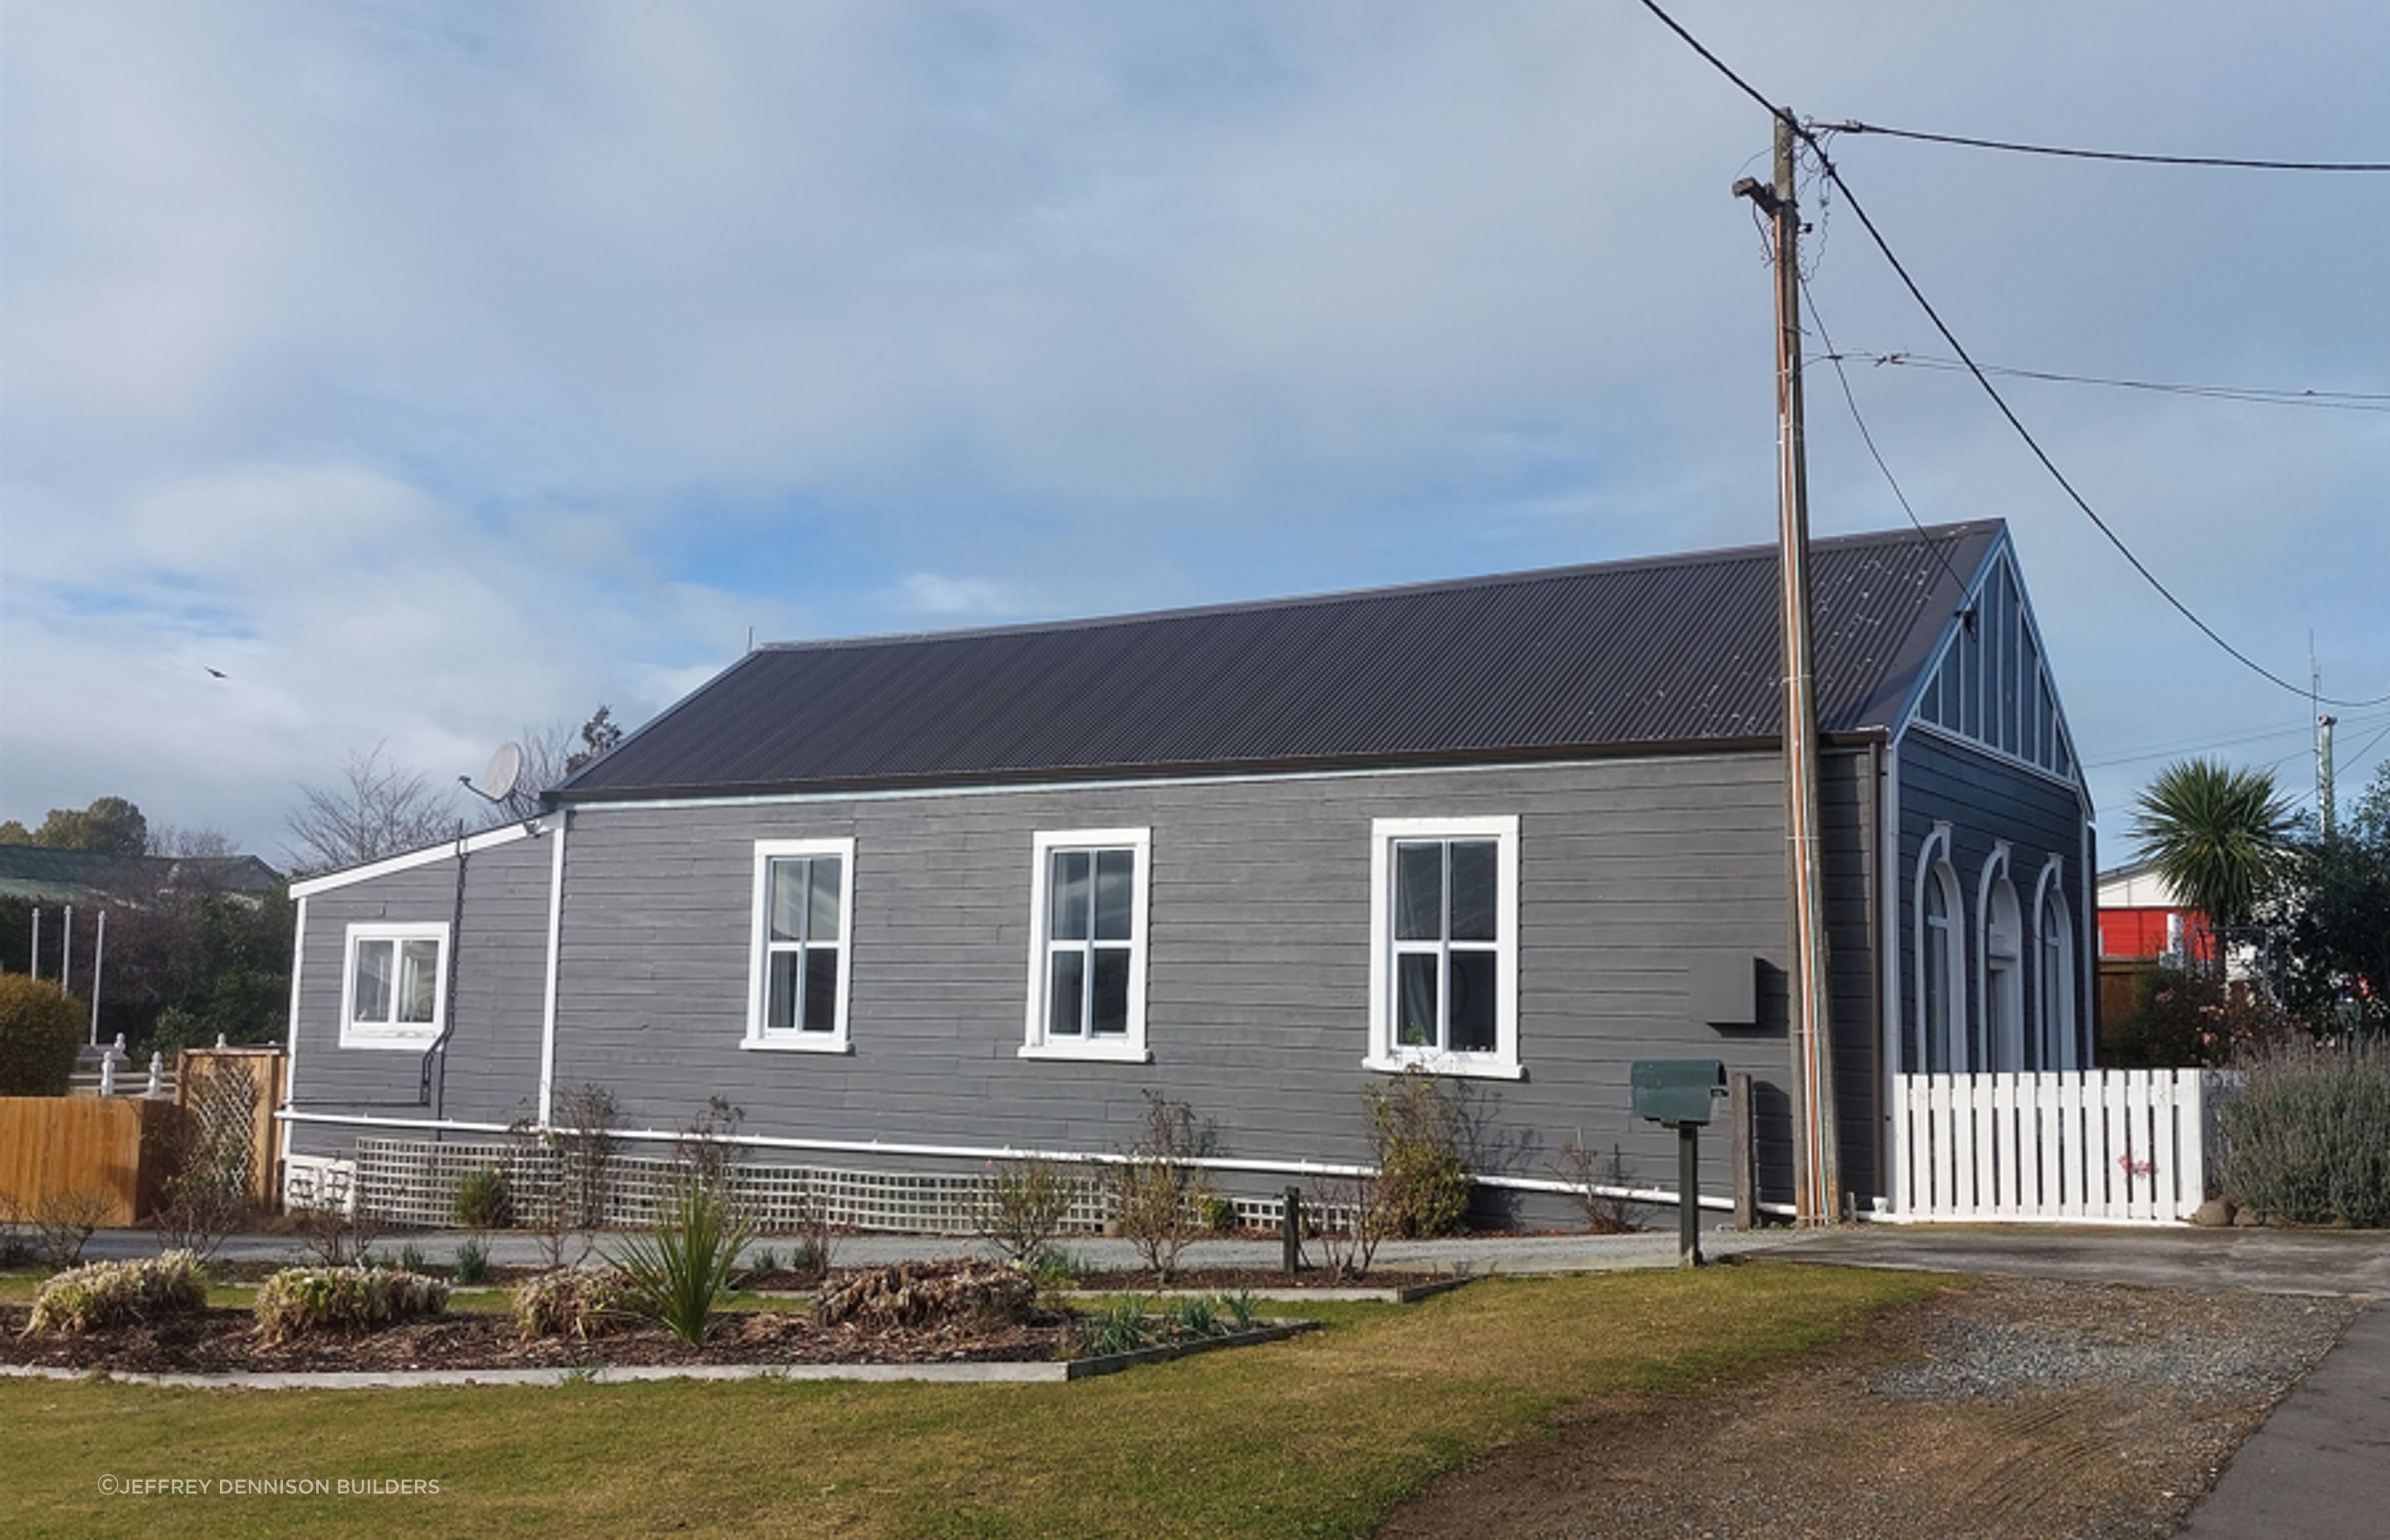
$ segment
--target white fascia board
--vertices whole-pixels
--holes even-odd
[[[360,866],[292,883],[288,891],[292,897],[300,898],[454,858],[460,853],[470,854],[550,831],[555,821],[544,818],[511,824]]]

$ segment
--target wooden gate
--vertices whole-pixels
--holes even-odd
[[[2185,1221],[2205,1199],[2207,1072],[2196,1070],[1898,1075],[1895,1077],[1893,1220],[2165,1224]]]

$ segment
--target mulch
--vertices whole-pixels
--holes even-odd
[[[225,1373],[234,1372],[438,1370],[709,1364],[894,1364],[1052,1361],[1073,1331],[1068,1315],[1044,1313],[1020,1325],[889,1331],[817,1325],[805,1315],[786,1312],[721,1313],[702,1347],[689,1347],[658,1328],[628,1328],[585,1339],[522,1339],[509,1318],[493,1315],[450,1314],[367,1332],[325,1334],[281,1343],[263,1341],[246,1310],[211,1309],[146,1324],[90,1332],[22,1335],[30,1308],[0,1305],[0,1363],[129,1372]]]

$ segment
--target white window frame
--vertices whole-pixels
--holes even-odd
[[[1037,831],[1033,834],[1027,996],[1023,1044],[1018,1054],[1022,1059],[1138,1063],[1152,1062],[1147,1036],[1147,977],[1151,847],[1150,827]],[[1047,1035],[1046,1016],[1048,1007],[1047,960],[1049,950],[1048,878],[1054,853],[1060,851],[1130,850],[1134,855],[1126,1031],[1121,1037],[1099,1039],[1091,1035]],[[1086,987],[1093,989],[1093,973],[1090,967]]]
[[[359,921],[346,926],[339,1044],[343,1048],[420,1051],[440,1038],[446,1020],[451,929],[447,922]],[[353,1020],[359,944],[366,942],[387,941],[394,943],[427,938],[438,941],[432,1020],[429,1022],[359,1023]],[[392,982],[392,1009],[395,1013],[398,982],[394,966]],[[400,951],[393,945],[393,965]]]
[[[854,923],[855,840],[849,838],[758,841],[754,842],[748,1005],[745,1033],[739,1046],[749,1050],[846,1054],[854,1052],[849,1032]],[[841,858],[840,937],[838,942],[837,1000],[832,1029],[828,1034],[793,1030],[777,1033],[766,1031],[769,960],[774,947],[770,938],[770,872],[774,860],[830,857]]]
[[[1951,861],[1952,833],[1949,824],[1937,823],[1919,852],[1914,904],[1917,997],[1921,1062],[1906,1067],[1909,1072],[1926,1072],[1934,1061],[1928,976],[1932,965],[1925,893],[1928,882],[1937,885],[1945,903],[1946,971],[1947,1000],[1943,1034],[1943,1073],[1957,1071],[1967,1055],[1966,909],[1963,893]]]
[[[1368,1070],[1393,1073],[1417,1068],[1441,1075],[1524,1079],[1518,1041],[1519,851],[1520,820],[1517,815],[1438,818],[1378,818],[1370,825],[1369,1046],[1362,1064]],[[1436,841],[1488,841],[1497,844],[1496,903],[1496,1048],[1491,1052],[1462,1052],[1397,1044],[1394,1020],[1394,958],[1399,949],[1393,934],[1394,848],[1401,842]]]
[[[1982,1062],[1968,1065],[1971,1072],[2012,1072],[2021,1067],[2026,1029],[2025,970],[2029,923],[2018,900],[2011,869],[2011,844],[2004,841],[1996,842],[1979,875],[1976,914],[1976,992],[1983,1043]],[[1996,966],[1992,949],[1998,897],[2004,890],[2009,909],[2015,915],[2014,951]],[[1995,993],[1996,975],[2005,975],[2005,995]]]
[[[2037,880],[2033,912],[2036,944],[2035,1032],[2043,1071],[2073,1070],[2076,1057],[2076,991],[2075,943],[2071,905],[2066,901],[2062,856],[2049,855]],[[2051,974],[2062,974],[2062,988],[2056,996],[2057,1020],[2050,1020]],[[2054,903],[2058,908],[2056,927],[2047,926],[2048,909]]]

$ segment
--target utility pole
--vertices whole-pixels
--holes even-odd
[[[1788,892],[1791,921],[1790,1015],[1793,1097],[1796,1213],[1804,1224],[1831,1224],[1841,1209],[1829,991],[1831,986],[1820,839],[1818,743],[1814,681],[1804,421],[1795,140],[1791,112],[1779,108],[1775,124],[1773,185],[1741,179],[1733,194],[1750,198],[1772,222],[1777,316],[1777,388],[1779,428],[1780,554]]]
[[[2320,833],[2327,841],[2334,836],[2336,826],[2336,798],[2333,734],[2337,718],[2329,714],[2319,714],[2317,718],[2317,796]]]

